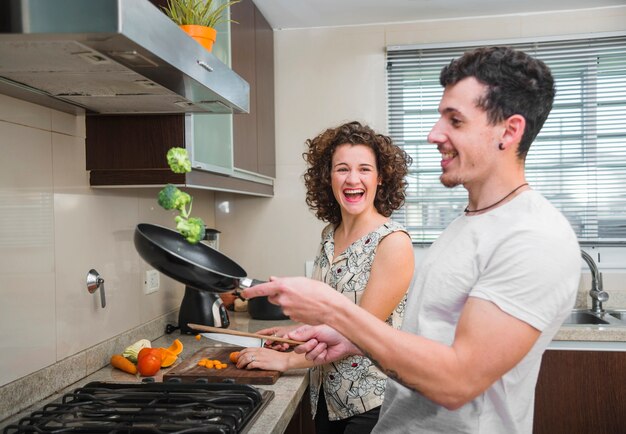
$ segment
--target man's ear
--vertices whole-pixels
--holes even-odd
[[[503,149],[507,149],[512,146],[517,148],[522,138],[523,134],[525,130],[526,122],[525,118],[522,115],[516,114],[511,116],[504,121],[504,128],[500,142]]]

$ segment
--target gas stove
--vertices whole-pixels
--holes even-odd
[[[246,433],[261,411],[274,396],[274,392],[260,389],[248,385],[217,383],[181,383],[175,382],[153,383],[116,383],[92,382],[65,395],[57,401],[48,404],[4,429],[4,434],[23,433],[228,433]]]

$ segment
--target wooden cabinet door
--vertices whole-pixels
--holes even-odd
[[[258,173],[275,178],[276,171],[275,166],[275,119],[274,96],[274,56],[273,31],[270,25],[258,11],[255,15],[256,31],[256,66],[257,110],[256,121],[257,125],[258,155]]]
[[[538,380],[535,397],[534,434],[576,433],[614,434],[626,431],[626,422],[624,418],[626,414],[626,352],[612,351],[580,351],[548,350],[544,354]]]

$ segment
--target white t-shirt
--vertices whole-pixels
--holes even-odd
[[[461,216],[451,223],[430,248],[416,273],[415,281],[409,294],[402,329],[429,339],[449,345],[453,343],[457,322],[468,297],[475,297],[491,301],[504,311],[541,331],[540,337],[531,350],[519,363],[474,400],[457,410],[450,411],[389,378],[376,433],[470,433],[495,434],[531,433],[534,405],[534,391],[543,352],[574,305],[580,276],[581,258],[579,245],[570,224],[543,196],[533,190],[522,193],[508,203],[481,215]]]

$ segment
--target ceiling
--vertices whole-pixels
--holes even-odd
[[[626,0],[471,0],[253,0],[256,5],[274,29],[287,29],[392,23],[439,19],[540,12],[579,9],[611,6],[626,5]]]

